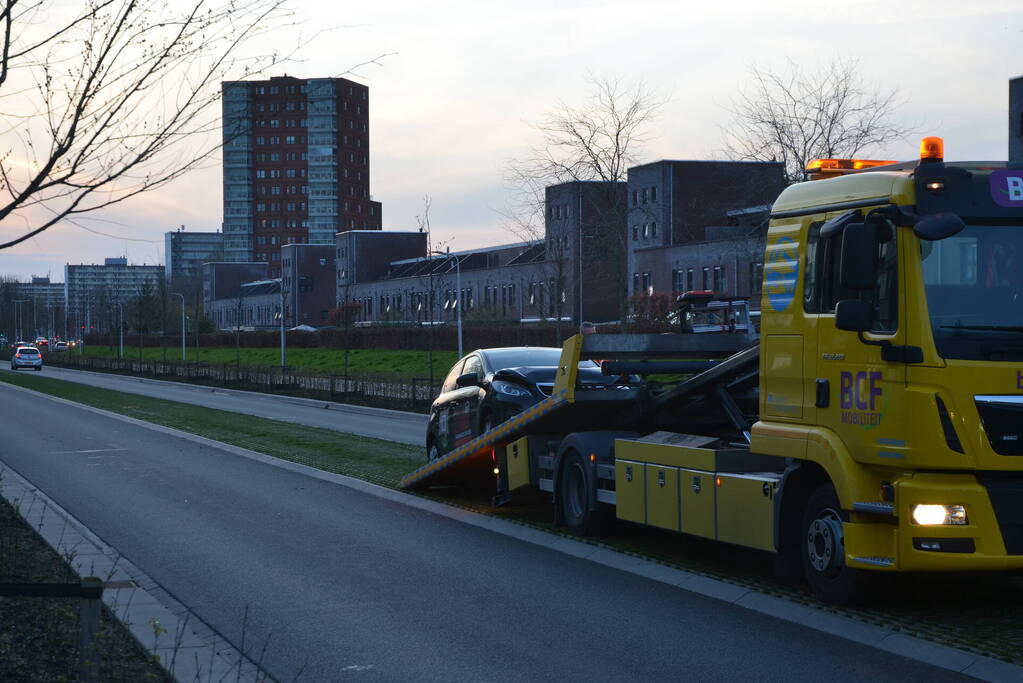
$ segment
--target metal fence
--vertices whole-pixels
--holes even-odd
[[[417,412],[427,412],[432,401],[438,394],[442,378],[414,378],[403,379],[385,375],[330,373],[307,369],[222,363],[140,360],[83,356],[70,353],[46,353],[45,363],[52,366],[185,382],[228,388],[321,399],[339,402]]]

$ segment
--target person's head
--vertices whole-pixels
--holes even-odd
[[[596,333],[595,325],[593,323],[584,321],[580,325],[580,333],[584,335]]]

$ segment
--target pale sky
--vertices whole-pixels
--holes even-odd
[[[721,127],[727,124],[729,97],[747,81],[750,65],[783,70],[788,60],[809,66],[836,56],[858,59],[863,80],[881,91],[897,87],[903,100],[898,122],[918,130],[903,143],[873,154],[879,158],[912,159],[923,134],[944,136],[948,159],[1005,159],[1007,144],[1007,79],[1023,74],[1023,6],[1018,0],[809,2],[801,0],[707,2],[602,0],[422,2],[380,0],[370,3],[296,2],[306,27],[338,27],[303,47],[298,62],[269,73],[308,77],[335,76],[353,65],[389,52],[379,66],[362,67],[354,78],[370,87],[371,193],[383,204],[384,230],[415,230],[425,195],[431,196],[434,239],[461,249],[520,241],[501,226],[499,212],[508,201],[502,168],[539,139],[530,125],[558,103],[582,104],[589,74],[642,82],[666,101],[641,160],[723,158]],[[126,256],[135,264],[163,263],[163,233],[185,224],[187,230],[218,230],[222,222],[221,171],[216,164],[80,223],[119,237],[101,237],[65,223],[0,254],[0,275],[45,275],[62,282],[64,263],[99,263],[107,256]],[[23,226],[0,225],[0,236],[10,240]]]

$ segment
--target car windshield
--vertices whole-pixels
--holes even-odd
[[[531,366],[542,367],[555,367],[559,365],[562,350],[558,348],[535,347],[531,348],[494,349],[486,351],[487,360],[494,370],[510,368]],[[591,368],[596,367],[594,361],[580,361],[579,368]]]
[[[933,242],[921,242],[924,280],[931,324],[938,354],[950,359],[1023,361],[1023,227],[1003,225],[969,225],[956,236]]]

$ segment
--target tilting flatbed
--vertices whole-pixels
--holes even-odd
[[[402,489],[472,482],[488,477],[500,485],[500,478],[494,475],[497,451],[523,438],[600,430],[637,430],[654,423],[656,414],[670,408],[671,402],[663,396],[650,396],[645,386],[633,383],[595,389],[577,385],[576,369],[580,360],[683,358],[688,359],[729,358],[711,363],[710,369],[696,375],[669,394],[682,402],[712,383],[736,374],[741,370],[756,370],[756,338],[745,335],[672,335],[579,335],[566,342],[552,395],[535,405],[407,475],[400,481]],[[745,423],[740,431],[749,431]]]

